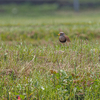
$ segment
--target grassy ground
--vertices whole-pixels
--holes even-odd
[[[2,5],[0,8],[0,66],[0,100],[16,100],[16,95],[20,96],[22,100],[100,100],[100,13],[98,10],[94,11],[80,11],[78,14],[72,11],[64,10],[57,10],[57,7],[54,5],[50,6],[46,5],[42,6],[35,6],[35,7],[27,5],[20,6],[14,5]],[[69,46],[59,43],[58,36],[57,36],[60,30],[64,31],[70,38],[71,42]]]

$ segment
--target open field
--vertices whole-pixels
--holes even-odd
[[[78,14],[72,11],[64,10],[57,10],[55,5],[49,6],[47,5],[39,7],[37,6],[33,7],[28,5],[19,6],[15,5],[4,5],[0,7],[0,22],[0,100],[16,100],[16,95],[19,95],[21,98],[21,100],[100,100],[100,13],[98,9],[93,11],[89,10],[85,11],[80,11]],[[67,34],[71,40],[69,46],[59,43],[58,36],[59,30],[61,30]],[[45,8],[40,9],[41,7]]]

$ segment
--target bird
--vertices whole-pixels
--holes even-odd
[[[62,43],[71,42],[68,36],[66,36],[64,32],[60,32],[58,35],[60,36],[59,39],[60,42]]]

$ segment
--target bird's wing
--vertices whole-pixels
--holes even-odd
[[[67,42],[71,42],[68,36],[65,35],[65,37],[67,41]]]

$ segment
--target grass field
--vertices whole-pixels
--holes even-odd
[[[92,10],[82,11],[76,13],[71,10],[58,10],[56,5],[49,6],[51,5],[36,6],[22,5],[0,5],[0,100],[16,100],[16,95],[20,96],[21,100],[100,100],[100,13],[98,9],[91,11]],[[68,35],[71,40],[69,46],[61,44],[58,39],[58,34],[61,29],[64,32]]]

